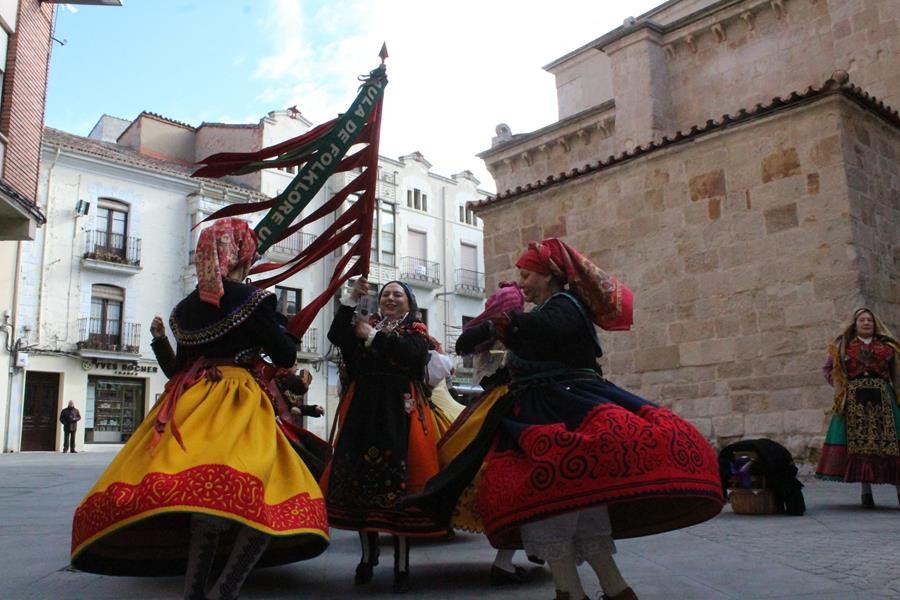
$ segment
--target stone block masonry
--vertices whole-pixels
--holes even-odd
[[[824,437],[825,412],[832,403],[832,392],[818,372],[830,337],[837,334],[855,305],[869,301],[890,322],[900,325],[900,292],[896,270],[900,237],[900,177],[895,162],[900,153],[900,135],[896,128],[842,96],[833,94],[681,146],[661,150],[566,183],[482,208],[478,215],[485,220],[488,287],[517,276],[513,263],[528,241],[554,235],[563,237],[607,271],[622,278],[635,293],[635,326],[631,332],[603,333],[605,372],[616,382],[633,386],[635,393],[684,413],[719,446],[742,437],[768,436],[783,441],[799,459],[814,459]]]

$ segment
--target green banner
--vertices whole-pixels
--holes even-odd
[[[274,205],[255,228],[259,254],[263,253],[277,240],[279,236],[301,213],[312,200],[339,164],[351,146],[356,142],[387,83],[386,70],[383,64],[371,72],[347,112],[340,116],[335,124],[316,144],[317,150],[313,157],[303,165],[298,174],[276,200]]]

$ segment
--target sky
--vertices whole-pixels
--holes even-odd
[[[344,112],[357,93],[357,77],[378,66],[382,41],[389,51],[380,154],[394,158],[419,150],[432,165],[432,172],[446,176],[470,169],[488,192],[496,188],[477,153],[488,149],[498,123],[507,123],[514,134],[532,131],[557,121],[555,80],[542,67],[619,26],[628,17],[643,14],[663,0],[460,0],[440,3],[430,0],[123,0],[122,7],[60,5],[57,12],[48,86],[45,125],[86,136],[103,113],[131,120],[144,110],[198,127],[202,122],[255,123],[270,111],[295,106],[315,125]]]

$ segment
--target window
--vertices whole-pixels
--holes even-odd
[[[373,230],[371,254],[371,261],[392,266],[396,264],[395,237],[395,205],[381,200],[376,200],[377,205],[373,221]]]
[[[427,212],[427,194],[416,188],[407,191],[407,207]]]
[[[122,311],[124,299],[124,289],[115,286],[96,284],[91,287],[91,311],[88,329],[90,341],[97,347],[111,349],[120,347],[121,342],[122,320]]]
[[[128,205],[114,200],[100,198],[98,202],[98,207],[96,219],[95,242],[95,252],[100,252],[125,258],[127,243],[126,237],[128,222]]]
[[[427,235],[424,231],[420,231],[412,229],[407,229],[408,252],[409,256],[419,259],[423,261],[427,259]]]
[[[467,224],[477,226],[477,218],[475,215],[473,210],[467,205],[460,205],[459,208],[459,221]]]
[[[276,310],[289,318],[297,314],[302,307],[302,290],[293,288],[277,286],[273,289],[277,299]]]
[[[0,26],[0,103],[2,103],[5,91],[5,79],[9,38],[9,33]]]

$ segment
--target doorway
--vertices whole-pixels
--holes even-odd
[[[26,372],[23,411],[21,451],[55,451],[57,434],[57,410],[59,406],[59,373]]]

